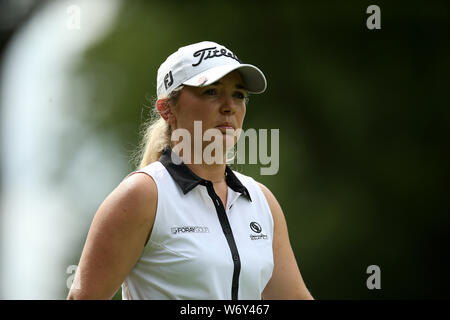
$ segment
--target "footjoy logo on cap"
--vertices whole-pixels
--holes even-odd
[[[172,73],[173,72],[169,71],[164,78],[164,84],[166,89],[168,89],[173,83],[173,78]]]

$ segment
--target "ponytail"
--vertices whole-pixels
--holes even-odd
[[[171,145],[171,130],[166,120],[164,120],[158,112],[156,106],[156,98],[150,111],[150,119],[144,123],[143,130],[141,133],[142,137],[138,149],[132,157],[134,159],[137,170],[141,169],[150,164],[156,161],[158,161],[165,147]],[[168,99],[169,107],[174,107],[181,93],[183,87],[182,85],[170,92]]]

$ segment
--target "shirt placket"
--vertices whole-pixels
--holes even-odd
[[[213,203],[224,235],[227,241],[230,250],[234,268],[231,286],[231,300],[238,300],[239,281],[239,277],[241,268],[241,262],[239,254],[230,223],[229,222],[226,211],[222,202],[220,198],[216,193],[213,187],[212,182],[204,180],[199,184],[206,186],[207,191],[209,196]],[[233,202],[231,202],[229,206],[232,207]],[[227,201],[228,203],[228,196]]]

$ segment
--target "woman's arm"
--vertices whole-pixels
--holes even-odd
[[[278,202],[270,190],[259,182],[259,184],[267,200],[273,216],[274,224],[273,253],[274,251],[274,270],[271,278],[263,292],[263,299],[270,300],[281,299],[285,300],[292,299],[307,299],[312,300],[313,298],[306,287],[304,283],[301,275],[289,240],[288,231],[284,215]]]
[[[122,181],[119,185],[104,201],[96,213],[90,228],[69,295],[67,299],[111,299],[139,258],[149,237],[154,221],[157,202],[157,190],[156,185],[152,178],[145,174],[133,174]]]

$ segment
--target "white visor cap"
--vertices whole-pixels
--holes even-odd
[[[157,95],[158,99],[168,97],[171,91],[181,85],[195,86],[198,87],[209,85],[217,81],[232,71],[237,70],[241,74],[244,86],[247,91],[255,94],[264,92],[267,86],[266,78],[260,69],[250,64],[242,64],[235,54],[223,46],[211,41],[205,41],[179,48],[176,52],[170,55],[161,65],[158,70],[157,79]]]

